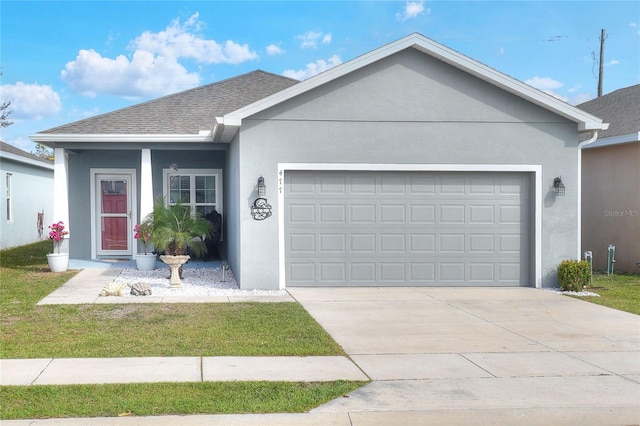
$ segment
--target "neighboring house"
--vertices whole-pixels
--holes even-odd
[[[30,138],[56,149],[56,219],[69,219],[71,258],[123,257],[135,254],[132,228],[151,208],[154,196],[161,194],[171,201],[182,198],[199,212],[215,209],[223,215],[222,251],[242,288],[278,289],[287,286],[556,286],[556,267],[563,259],[580,257],[580,224],[579,133],[607,128],[602,120],[415,33],[301,82],[258,71],[38,133]],[[122,208],[106,208],[106,199],[116,194],[127,199]],[[552,182],[561,176],[567,195],[556,198]],[[262,197],[257,183],[262,176],[266,189]]]
[[[0,210],[0,249],[34,243],[48,236],[48,221],[53,219],[53,192],[54,170],[53,163],[0,141],[0,191],[2,195]]]
[[[590,113],[601,117],[610,124],[609,129],[600,133],[597,141],[586,146],[582,153],[582,185],[583,197],[582,212],[583,216],[582,245],[584,251],[592,251],[593,265],[596,269],[607,270],[608,249],[609,245],[615,246],[615,258],[614,271],[627,272],[640,272],[636,262],[640,261],[640,84],[615,91],[577,106]]]

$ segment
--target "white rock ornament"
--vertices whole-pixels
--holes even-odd
[[[122,283],[118,283],[112,282],[104,287],[101,293],[101,296],[124,296],[124,292],[127,287],[127,284]]]

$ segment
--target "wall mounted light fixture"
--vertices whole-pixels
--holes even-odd
[[[263,199],[266,195],[266,187],[263,175],[258,178],[257,188],[259,197],[263,197]]]
[[[254,220],[264,220],[272,215],[272,206],[270,205],[265,197],[266,195],[266,187],[264,177],[260,176],[257,182],[257,186],[258,198],[256,198],[251,206],[251,214]]]
[[[556,196],[565,196],[565,186],[562,181],[561,177],[556,177],[553,182],[553,185]]]

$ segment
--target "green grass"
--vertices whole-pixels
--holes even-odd
[[[618,273],[608,276],[605,274],[593,274],[593,283],[583,289],[597,294],[601,297],[584,297],[572,296],[585,301],[640,315],[640,274],[619,274]]]
[[[115,417],[123,415],[142,416],[207,414],[305,412],[326,402],[345,395],[365,383],[359,382],[336,381],[332,382],[297,383],[273,382],[230,382],[127,384],[48,386],[13,386],[0,388],[1,419],[63,418],[68,417]]]
[[[0,254],[2,284],[0,288],[0,358],[51,358],[185,356],[279,356],[344,355],[343,351],[312,317],[297,303],[160,304],[58,305],[35,306],[37,302],[69,279],[75,272],[56,274],[47,271],[45,255],[51,244],[37,244],[5,251]]]
[[[0,358],[52,358],[188,356],[283,356],[344,355],[343,350],[298,303],[170,304],[58,305],[35,306],[37,302],[74,276],[78,272],[52,273],[48,271],[45,254],[52,248],[49,240],[0,252]],[[40,386],[0,386],[0,419],[61,417],[117,416],[123,414],[137,415],[294,412],[303,412],[347,393],[365,383],[338,381],[317,383],[223,382]]]

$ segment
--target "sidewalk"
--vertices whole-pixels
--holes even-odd
[[[368,377],[347,357],[335,356],[281,357],[163,357],[124,358],[52,359],[0,359],[0,386],[58,385],[108,383],[194,382],[225,381],[272,381],[309,382],[343,380],[368,381]]]

